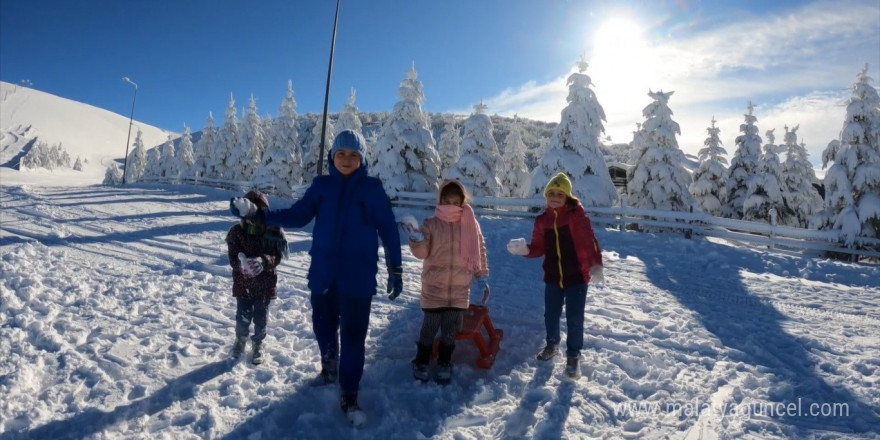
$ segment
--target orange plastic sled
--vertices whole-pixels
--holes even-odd
[[[457,333],[456,340],[461,340],[468,339],[473,341],[477,348],[480,356],[477,360],[476,363],[479,368],[488,369],[494,364],[495,359],[500,347],[500,343],[503,337],[503,330],[494,327],[489,316],[489,306],[470,304],[468,309],[464,314],[462,330]],[[437,348],[439,344],[439,340],[435,342],[434,353],[437,354]],[[483,330],[485,328],[485,338]]]

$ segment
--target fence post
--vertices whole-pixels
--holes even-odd
[[[770,240],[770,244],[769,249],[775,249],[775,228],[777,225],[777,217],[778,213],[775,207],[771,207],[769,211],[768,211],[770,219],[770,223],[771,227],[769,236]]]

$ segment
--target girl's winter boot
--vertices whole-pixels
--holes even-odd
[[[431,348],[430,346],[425,346],[421,344],[417,344],[417,353],[415,359],[412,361],[413,373],[414,378],[422,382],[425,382],[429,380],[429,375],[428,368],[430,360]]]
[[[450,384],[452,372],[451,356],[455,346],[453,345],[448,345],[441,343],[439,347],[439,353],[435,378],[438,383],[443,385]]]

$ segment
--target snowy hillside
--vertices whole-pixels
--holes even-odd
[[[453,355],[455,374],[449,387],[413,381],[410,368],[421,319],[418,301],[420,263],[404,247],[405,293],[395,303],[378,294],[374,300],[360,400],[369,420],[360,431],[348,427],[339,409],[337,387],[311,388],[306,383],[320,365],[311,326],[306,278],[311,240],[309,229],[289,231],[291,258],[280,266],[279,297],[270,310],[267,362],[260,366],[227,360],[233,337],[234,304],[223,238],[233,219],[226,213],[230,192],[203,188],[133,185],[121,187],[3,186],[0,192],[3,220],[0,226],[0,353],[0,439],[367,439],[672,438],[677,439],[880,438],[880,268],[763,251],[697,238],[599,230],[608,285],[590,288],[580,381],[563,380],[563,360],[541,364],[533,356],[544,342],[541,262],[508,255],[504,244],[511,238],[528,236],[533,223],[527,219],[480,217],[489,252],[492,320],[505,333],[497,361],[488,372],[475,367],[475,345],[462,340]],[[380,270],[380,289],[385,285],[384,268]],[[273,198],[276,208],[290,203]]]
[[[0,82],[0,179],[4,185],[19,183],[32,183],[35,179],[22,177],[20,173],[37,174],[50,174],[53,180],[70,185],[82,185],[102,183],[107,166],[114,161],[121,162],[124,157],[129,126],[129,116],[123,116],[95,107],[18,85]],[[74,162],[78,156],[85,161],[82,172],[70,169],[57,169],[51,172],[42,169],[19,171],[15,169],[19,160],[37,141],[44,141],[50,146],[60,143]],[[139,122],[135,119],[131,134],[132,144],[138,129],[142,130],[145,144],[148,148],[166,142],[169,132]]]

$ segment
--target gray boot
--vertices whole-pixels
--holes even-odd
[[[231,356],[235,359],[239,358],[245,349],[247,341],[247,336],[243,337],[237,337],[234,344],[232,349]]]
[[[262,364],[264,360],[262,350],[262,341],[258,341],[253,343],[252,352],[252,364],[257,365]]]
[[[435,375],[435,379],[439,384],[443,385],[450,384],[452,372],[451,356],[455,346],[453,345],[446,345],[441,343],[439,347],[439,352]]]
[[[430,360],[431,350],[431,346],[425,346],[421,344],[417,344],[417,353],[415,359],[412,361],[413,373],[414,378],[422,382],[425,382],[429,380],[429,375],[428,368]]]

